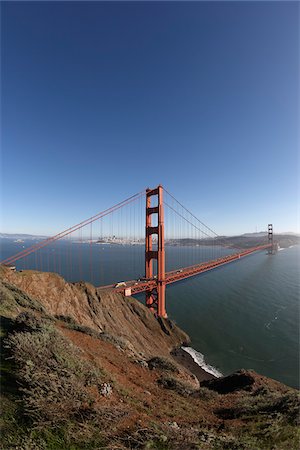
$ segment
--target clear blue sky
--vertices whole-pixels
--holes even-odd
[[[1,231],[52,234],[101,210],[146,187],[161,183],[201,219],[220,234],[231,234],[264,229],[269,221],[273,222],[275,231],[296,231],[298,159],[299,143],[299,2],[293,2],[151,2],[1,2],[2,40],[2,206],[3,218]]]

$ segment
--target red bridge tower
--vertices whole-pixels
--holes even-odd
[[[150,290],[146,291],[146,305],[159,317],[167,318],[167,315],[165,305],[165,291],[166,287],[165,278],[165,259],[164,236],[164,217],[163,194],[163,188],[160,184],[156,189],[146,189],[146,217],[145,240],[145,278],[150,279],[156,277],[156,287]],[[154,197],[157,197],[157,204],[153,207],[150,200]],[[155,259],[157,262],[157,273],[154,275],[153,265]],[[157,243],[153,242],[153,235],[157,235]],[[153,215],[156,215],[155,225],[153,225]]]

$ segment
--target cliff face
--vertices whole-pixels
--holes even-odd
[[[109,333],[119,337],[130,344],[136,352],[149,357],[156,355],[168,355],[173,348],[189,341],[189,336],[168,320],[163,321],[163,329],[150,311],[136,299],[107,291],[100,290],[87,283],[69,283],[57,274],[31,271],[15,272],[1,267],[1,279],[18,287],[31,296],[41,302],[49,314],[71,316],[77,323],[91,328],[97,331]]]

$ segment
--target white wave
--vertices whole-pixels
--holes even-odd
[[[214,367],[206,363],[203,354],[197,351],[190,347],[182,347],[182,349],[188,353],[193,359],[195,363],[199,365],[202,369],[218,378],[223,376],[223,374]]]

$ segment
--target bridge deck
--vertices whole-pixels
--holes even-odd
[[[273,246],[271,244],[261,246],[253,247],[249,249],[220,258],[210,261],[168,272],[166,272],[165,283],[170,284],[202,273],[217,268],[221,266],[240,259],[255,252],[267,249]],[[157,278],[146,280],[132,280],[124,282],[127,286],[118,286],[114,285],[100,286],[101,289],[110,289],[129,296],[150,290],[156,287],[157,283]]]

